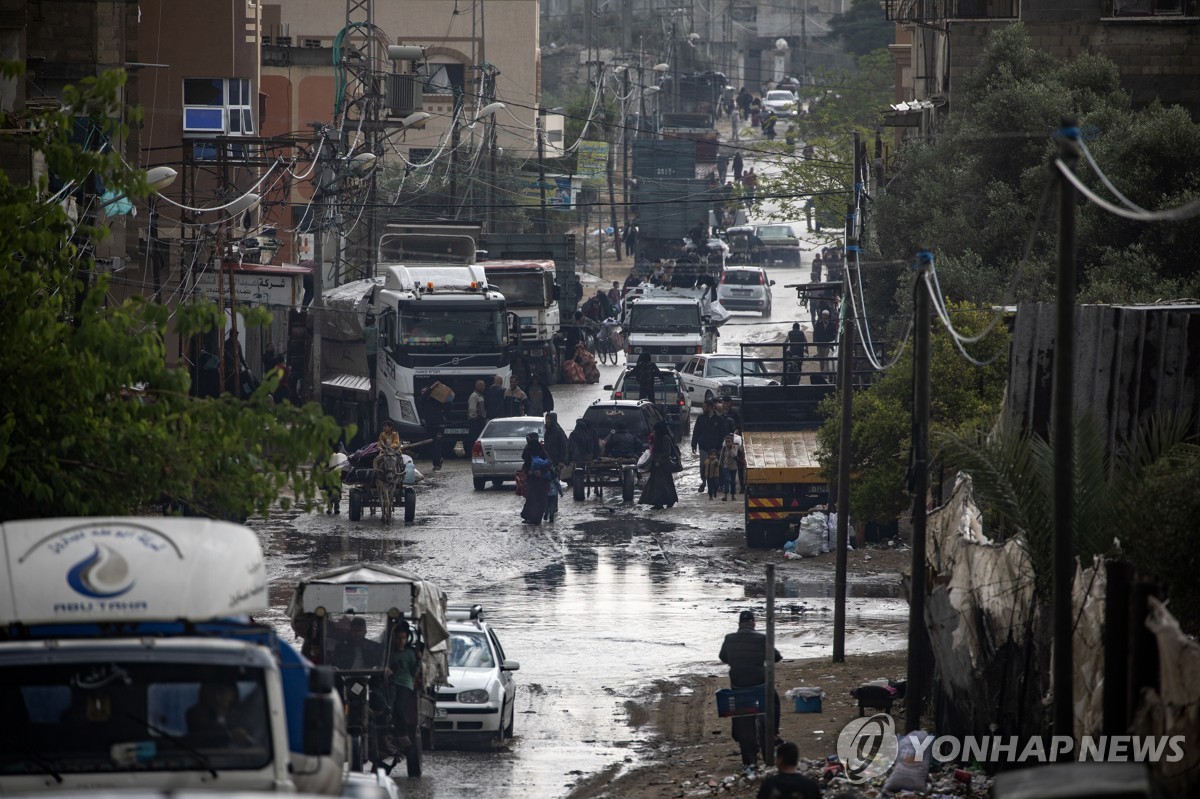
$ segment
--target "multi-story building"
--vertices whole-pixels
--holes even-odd
[[[1027,28],[1033,47],[1066,59],[1087,52],[1101,53],[1116,63],[1123,87],[1131,93],[1135,105],[1145,105],[1155,100],[1188,108],[1194,117],[1200,117],[1200,19],[1197,0],[884,0],[887,16],[898,24],[897,43],[892,47],[897,63],[897,105],[904,104],[893,116],[893,122],[921,136],[929,132],[936,110],[953,108],[955,82],[975,66],[991,31],[1020,20]]]

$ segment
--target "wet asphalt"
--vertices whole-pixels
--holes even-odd
[[[742,527],[742,503],[714,501],[696,492],[696,463],[685,445],[685,471],[677,476],[681,501],[675,508],[658,512],[611,497],[579,503],[563,496],[557,521],[534,529],[519,523],[520,502],[511,484],[478,492],[472,489],[469,457],[450,458],[440,473],[418,461],[427,478],[418,488],[416,522],[383,524],[376,515],[352,523],[343,515],[287,513],[251,523],[262,535],[271,577],[270,619],[284,638],[293,640],[284,612],[295,581],[305,574],[348,563],[375,562],[403,567],[437,583],[455,604],[482,604],[509,658],[520,662],[514,739],[499,747],[487,741],[453,741],[441,734],[437,750],[426,754],[424,777],[412,780],[396,772],[402,795],[417,797],[552,797],[565,795],[576,781],[616,763],[638,765],[652,732],[627,726],[624,705],[656,681],[685,673],[720,671],[716,656],[723,634],[735,628],[737,610],[764,607],[761,585],[733,575],[739,548],[727,544]],[[778,587],[777,647],[786,659],[829,655],[832,630],[832,580],[816,568],[808,578],[801,564]],[[851,576],[847,614],[847,653],[902,648],[907,624],[907,607],[894,581],[857,581]],[[781,341],[793,321],[809,322],[787,283],[808,281],[808,255],[801,269],[775,270],[772,319],[737,313],[722,329],[721,350],[736,352],[738,342]],[[603,366],[601,384],[554,386],[555,407],[566,431],[623,367]]]

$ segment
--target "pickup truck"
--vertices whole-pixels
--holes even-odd
[[[289,792],[340,794],[347,746],[344,716],[330,669],[317,667],[248,614],[267,611],[267,570],[257,535],[241,525],[198,519],[108,517],[9,521],[0,526],[0,555],[7,580],[0,587],[0,704],[6,722],[0,732],[0,794],[154,791]]]
[[[778,381],[769,374],[763,362],[759,360],[745,360],[739,355],[713,353],[696,355],[688,360],[680,373],[685,390],[692,405],[702,405],[706,400],[727,395],[739,402],[743,385],[777,385]]]

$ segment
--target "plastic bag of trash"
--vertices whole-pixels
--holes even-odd
[[[898,745],[897,760],[884,786],[884,792],[911,791],[924,791],[928,779],[932,750],[932,745],[924,747],[921,758],[917,756],[917,743],[925,743],[931,736],[927,731],[917,730],[899,738]]]
[[[804,557],[813,557],[821,554],[821,543],[825,528],[825,520],[821,514],[814,513],[808,515],[800,522],[794,550],[797,555]]]
[[[799,686],[790,689],[784,693],[788,700],[794,700],[797,698],[825,698],[825,693],[820,687],[804,686]]]

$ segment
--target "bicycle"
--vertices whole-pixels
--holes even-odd
[[[615,319],[609,318],[604,321],[597,332],[595,337],[596,355],[601,364],[610,363],[614,365],[618,362],[618,354],[624,350],[624,336],[619,323]]]

